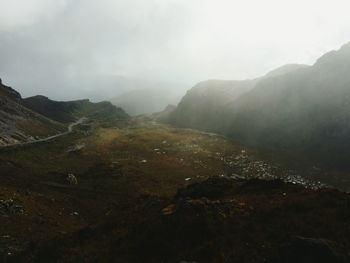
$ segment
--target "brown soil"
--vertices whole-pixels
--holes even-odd
[[[295,236],[330,239],[335,242],[345,251],[350,251],[350,198],[348,194],[333,189],[312,190],[277,180],[268,181],[254,180],[235,180],[220,176],[228,173],[222,156],[240,154],[243,147],[231,144],[222,138],[190,131],[148,124],[121,128],[109,128],[73,133],[53,141],[36,145],[4,150],[0,151],[0,167],[2,183],[0,187],[0,199],[5,200],[13,199],[14,204],[24,208],[23,213],[4,211],[0,216],[0,255],[3,262],[223,262],[283,262],[282,246],[287,243]],[[78,179],[78,185],[68,185],[65,179],[68,173],[73,173]],[[82,142],[87,146],[77,153],[66,152],[71,147]]]

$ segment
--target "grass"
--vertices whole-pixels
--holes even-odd
[[[211,177],[228,173],[228,168],[224,161],[225,156],[235,156],[240,154],[243,147],[228,141],[222,137],[186,129],[178,129],[149,122],[135,123],[131,122],[121,128],[93,125],[91,130],[76,131],[48,142],[0,150],[0,167],[2,183],[0,187],[0,199],[12,199],[25,207],[25,214],[0,218],[0,237],[9,235],[17,240],[22,249],[28,249],[24,262],[33,262],[33,252],[45,262],[55,258],[65,262],[76,262],[84,258],[92,261],[105,253],[106,258],[115,256],[116,250],[119,258],[130,259],[136,248],[146,249],[142,238],[158,245],[167,246],[164,251],[176,252],[171,248],[182,247],[181,256],[195,259],[198,252],[225,263],[234,256],[241,256],[243,263],[247,259],[275,253],[276,242],[284,241],[290,233],[329,237],[348,245],[343,239],[347,232],[340,230],[348,227],[344,220],[348,220],[349,215],[340,211],[334,204],[344,197],[342,193],[318,194],[309,190],[287,187],[274,190],[256,187],[229,195],[206,211],[202,218],[190,213],[180,214],[175,221],[166,221],[161,215],[162,209],[172,203],[179,188],[184,188],[196,182],[202,182]],[[138,256],[147,256],[155,262],[159,262],[157,247],[153,247],[145,254],[136,254],[136,262],[140,262]],[[66,185],[65,176],[71,172],[78,178],[78,185]],[[241,240],[253,244],[262,244],[271,250],[241,246]],[[80,151],[73,153],[66,151],[77,144],[86,146]],[[187,248],[182,245],[193,240],[199,242],[195,249]],[[214,237],[217,243],[205,238],[207,233],[222,233]],[[334,225],[327,230],[326,220],[333,220]],[[187,232],[180,232],[194,225],[199,227]],[[189,236],[198,230],[198,237]],[[8,243],[4,252],[14,245]],[[282,194],[288,190],[287,198]],[[174,240],[171,235],[176,235],[178,239]],[[240,246],[235,251],[231,248],[236,246]],[[209,225],[200,225],[202,221]],[[230,249],[223,244],[230,244]]]

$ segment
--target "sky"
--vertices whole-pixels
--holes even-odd
[[[198,82],[208,79],[244,79],[258,77],[277,67],[289,63],[313,64],[319,56],[328,51],[339,48],[350,40],[350,2],[343,0],[323,1],[319,0],[222,0],[0,0],[0,76],[4,82],[21,92],[23,96],[42,94],[55,99],[72,99],[89,97],[96,100],[115,96],[128,90],[157,87],[179,90],[188,89]]]

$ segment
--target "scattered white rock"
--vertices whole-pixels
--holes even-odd
[[[73,146],[69,148],[68,148],[67,152],[69,153],[73,153],[78,152],[85,148],[86,144],[85,146],[85,143],[81,143],[83,144],[78,144]]]
[[[77,185],[78,183],[78,181],[75,175],[71,173],[66,177],[67,182],[72,185]]]

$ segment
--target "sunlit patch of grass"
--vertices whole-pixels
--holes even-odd
[[[117,166],[120,171],[121,177],[108,177],[108,173],[104,178],[94,178],[94,183],[102,186],[105,182],[107,188],[118,189],[120,184],[139,193],[163,196],[172,196],[178,189],[196,181],[204,180],[210,176],[223,174],[225,169],[221,156],[236,153],[239,149],[221,137],[201,133],[196,131],[176,129],[161,125],[153,125],[144,123],[139,126],[131,126],[123,128],[95,128],[88,133],[78,132],[61,137],[49,142],[11,150],[4,152],[0,152],[0,158],[14,162],[20,166],[15,169],[18,176],[35,177],[47,181],[53,180],[49,174],[56,172],[65,174],[72,173],[81,178],[79,182],[88,184],[92,179],[83,178],[88,170],[101,164],[107,167]],[[78,143],[86,146],[78,153],[67,153],[68,149]]]
[[[139,192],[155,195],[164,195],[169,196],[173,194],[177,189],[195,181],[202,180],[210,176],[222,174],[224,170],[222,161],[217,154],[222,155],[232,153],[237,150],[224,139],[216,136],[211,136],[194,131],[188,130],[184,131],[163,126],[144,125],[142,126],[122,129],[108,128],[98,129],[89,137],[85,141],[87,146],[83,151],[83,155],[88,159],[94,160],[98,159],[108,164],[116,163],[122,167],[123,174],[134,186]]]

